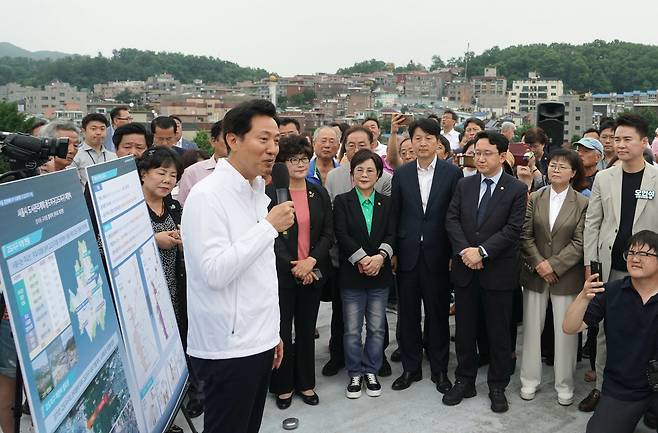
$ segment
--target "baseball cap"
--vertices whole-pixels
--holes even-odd
[[[604,153],[604,149],[603,146],[599,140],[589,137],[584,137],[573,144],[577,146],[582,146],[591,150],[595,150],[599,152],[603,157]]]

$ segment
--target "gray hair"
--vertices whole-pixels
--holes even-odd
[[[502,123],[501,128],[501,132],[508,130],[510,130],[510,129],[514,131],[516,129],[516,125],[512,122],[506,121]]]
[[[67,120],[54,120],[45,125],[40,132],[40,136],[43,138],[59,138],[56,131],[70,131],[75,132],[78,136],[78,141],[82,142],[80,129],[72,122]]]
[[[313,142],[315,142],[322,130],[327,129],[328,129],[335,133],[337,142],[340,143],[341,141],[341,133],[338,131],[333,127],[325,125],[320,127],[314,131],[313,138]]]

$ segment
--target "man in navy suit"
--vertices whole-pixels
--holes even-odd
[[[454,191],[462,173],[458,167],[437,158],[436,153],[441,138],[441,129],[438,123],[430,119],[423,118],[412,123],[409,128],[413,148],[418,160],[404,165],[397,169],[392,182],[393,212],[397,222],[397,268],[399,295],[400,351],[404,372],[392,385],[393,390],[407,389],[413,382],[422,380],[422,372],[421,299],[424,305],[429,336],[428,349],[432,379],[436,384],[438,392],[446,393],[452,386],[447,375],[449,351],[449,319],[450,289],[449,274],[450,246],[445,223],[446,213]]]
[[[176,130],[177,143],[173,146],[183,149],[184,151],[191,150],[198,150],[198,145],[193,141],[188,140],[183,137],[183,128],[181,119],[177,116],[172,115],[171,117],[175,122],[177,127]]]
[[[456,313],[456,352],[458,360],[455,385],[442,399],[445,405],[458,405],[463,399],[475,396],[475,379],[477,374],[476,341],[479,320],[483,320],[488,333],[490,360],[488,375],[489,394],[492,412],[504,412],[508,410],[508,405],[504,392],[509,380],[512,366],[510,329],[514,289],[519,286],[519,248],[521,228],[524,222],[527,198],[527,187],[521,182],[504,172],[503,165],[509,142],[501,133],[482,131],[476,135],[475,163],[480,175],[465,178],[458,183],[448,212],[446,225],[452,246],[453,257],[451,270],[455,291]]]

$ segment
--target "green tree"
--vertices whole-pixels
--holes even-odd
[[[432,63],[430,67],[430,71],[432,71],[443,68],[446,66],[445,62],[443,61],[439,55],[433,55],[432,58]]]
[[[0,131],[13,132],[28,132],[34,123],[34,118],[28,117],[26,114],[18,112],[17,103],[13,102],[6,102],[0,101]]]
[[[11,132],[28,132],[34,123],[35,119],[29,117],[23,113],[18,112],[17,104],[12,102],[4,102],[0,101],[0,131]],[[0,174],[7,172],[10,169],[6,158],[0,156]]]
[[[353,66],[345,68],[338,69],[336,73],[339,74],[347,75],[355,73],[360,73],[364,74],[382,71],[387,71],[387,64],[386,62],[374,59],[369,60],[355,63]]]
[[[395,72],[401,73],[402,72],[425,71],[427,69],[420,63],[414,63],[413,60],[409,60],[408,64],[405,66],[397,67],[395,68]]]
[[[208,131],[202,130],[198,130],[193,140],[197,145],[199,149],[205,152],[210,155],[214,154],[214,150],[210,143],[210,136]]]
[[[648,130],[649,136],[650,143],[655,134],[655,132],[658,127],[658,113],[653,109],[646,107],[641,107],[633,110],[634,113],[638,114],[644,118],[649,124]]]
[[[531,124],[527,123],[523,123],[521,126],[516,128],[514,138],[513,136],[513,141],[516,142],[520,142],[523,136],[527,130],[535,126]]]
[[[279,96],[277,99],[277,108],[280,110],[285,110],[288,106],[289,105],[287,96]]]
[[[315,91],[311,89],[306,89],[302,92],[293,95],[288,97],[288,102],[289,106],[302,107],[306,108],[311,106],[316,97]]]
[[[124,89],[124,90],[117,94],[114,99],[118,102],[122,103],[127,104],[131,103],[138,104],[140,100],[141,99],[139,94],[134,93],[126,89]]]

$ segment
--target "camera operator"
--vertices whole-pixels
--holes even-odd
[[[658,337],[658,234],[644,229],[631,237],[623,254],[629,276],[619,280],[602,283],[600,275],[595,274],[587,279],[583,289],[567,311],[563,324],[563,331],[568,334],[577,334],[589,326],[594,326],[603,320],[607,339],[607,362],[605,367],[601,398],[587,426],[587,433],[631,433],[655,397],[649,382],[650,361],[656,359],[656,344]]]

